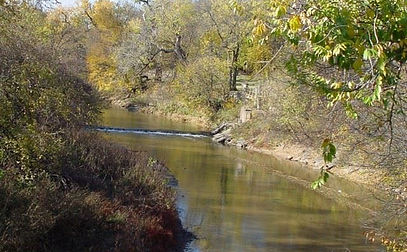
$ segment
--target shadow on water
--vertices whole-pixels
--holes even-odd
[[[361,210],[354,209],[326,197],[320,193],[309,189],[309,181],[315,178],[317,172],[291,165],[268,156],[229,148],[214,144],[207,138],[192,138],[120,133],[106,133],[107,138],[136,150],[144,150],[164,162],[178,180],[178,189],[177,203],[182,223],[200,238],[189,245],[188,251],[338,251],[358,251],[362,252],[385,251],[380,247],[366,243],[360,224],[361,218],[366,214]],[[182,131],[200,131],[196,128],[152,116],[111,109],[105,112],[104,125],[110,127],[177,130]],[[367,194],[357,185],[334,178],[330,184],[332,191],[339,189],[352,200],[369,202]]]

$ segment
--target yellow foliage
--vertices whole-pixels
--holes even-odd
[[[201,47],[200,45],[200,47],[202,52],[208,51],[213,51],[221,48],[222,42],[221,38],[219,36],[216,31],[212,30],[208,31],[209,32],[204,33],[200,40]]]
[[[97,27],[103,34],[103,38],[113,43],[117,41],[120,38],[122,30],[122,26],[115,14],[115,8],[114,3],[108,0],[100,0],[94,3],[92,13],[92,17]]]
[[[290,29],[294,32],[297,32],[302,26],[301,20],[299,16],[295,15],[289,20],[289,25]]]
[[[251,70],[257,71],[261,69],[264,65],[264,64],[260,63],[269,60],[272,56],[272,49],[270,45],[266,43],[262,44],[258,43],[256,43],[245,49],[247,50],[245,60],[247,63],[248,68]]]
[[[252,31],[253,35],[258,36],[260,36],[264,34],[267,30],[267,28],[264,22],[262,21],[257,20],[256,22],[255,20],[255,26]]]
[[[87,64],[89,73],[88,80],[100,90],[105,91],[110,91],[117,87],[123,86],[124,81],[117,77],[117,66],[115,59],[110,50],[119,40],[123,31],[122,26],[115,13],[116,9],[115,4],[109,0],[100,0],[95,2],[92,8],[86,0],[82,2],[83,8],[87,8],[97,29],[99,33],[96,42],[93,43],[88,51],[87,60]],[[138,24],[136,20],[132,20],[129,24],[130,29],[137,29]]]
[[[174,35],[183,33],[187,31],[197,21],[196,16],[196,10],[194,5],[188,0],[159,0],[154,2],[158,7],[154,16],[155,21],[157,28],[158,36],[172,40]]]
[[[88,77],[90,82],[96,86],[100,90],[105,91],[109,91],[113,90],[117,83],[115,79],[116,73],[116,68],[112,58],[100,55],[91,54],[87,58],[87,62],[89,73]]]
[[[191,63],[184,67],[180,67],[178,76],[173,86],[180,101],[187,105],[186,106],[192,110],[206,111],[208,115],[212,114],[222,108],[228,96],[229,87],[227,79],[227,75],[228,71],[227,62],[215,57],[203,57]]]
[[[131,19],[127,25],[127,28],[129,31],[134,33],[137,34],[140,32],[142,24],[140,19]]]

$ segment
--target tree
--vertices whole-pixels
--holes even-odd
[[[406,47],[405,43],[406,35],[403,31],[407,26],[407,14],[405,1],[391,1],[387,0],[377,1],[371,1],[358,2],[352,1],[337,2],[327,1],[289,2],[282,4],[276,1],[271,1],[265,5],[269,10],[267,19],[259,19],[256,30],[258,34],[284,37],[295,51],[287,68],[303,83],[312,85],[327,96],[333,102],[343,102],[349,113],[353,118],[357,116],[352,107],[352,101],[359,100],[370,106],[380,102],[386,110],[397,95],[397,87],[400,83],[403,65],[406,61]],[[329,71],[323,70],[329,67]]]
[[[201,2],[201,8],[206,17],[209,21],[208,23],[207,34],[214,34],[218,37],[210,36],[205,37],[209,40],[204,43],[216,43],[216,40],[220,40],[220,46],[225,49],[229,63],[229,81],[230,90],[235,91],[236,90],[236,84],[239,68],[238,62],[241,51],[241,48],[244,41],[250,33],[248,25],[250,11],[249,6],[246,1],[242,1],[229,3],[230,2],[219,0],[209,0]]]
[[[117,14],[117,6],[112,2],[108,0],[101,0],[94,3],[93,5],[86,1],[83,1],[81,7],[83,12],[90,22],[90,45],[87,52],[87,63],[89,71],[89,81],[101,90],[108,91],[112,90],[118,87],[125,86],[125,83],[117,76],[117,62],[111,49],[120,42],[123,30],[123,25]]]
[[[328,100],[331,108],[341,103],[349,117],[357,119],[362,115],[364,128],[360,130],[382,142],[382,148],[371,157],[370,163],[385,168],[392,178],[401,178],[386,184],[396,192],[405,188],[405,165],[406,155],[404,150],[406,141],[404,129],[406,125],[405,110],[407,104],[405,96],[407,89],[406,75],[407,45],[407,2],[402,0],[330,1],[289,1],[283,2],[274,0],[261,2],[261,9],[255,17],[255,35],[264,39],[277,38],[285,41],[285,46],[290,47],[289,59],[286,63],[287,68],[298,84],[311,86]],[[374,232],[394,251],[403,251],[406,243],[405,218],[399,213],[405,213],[405,199],[392,193],[392,203],[387,203],[385,218],[379,221],[381,227],[391,224],[396,232],[391,235],[398,239],[390,243],[384,231],[379,229]],[[324,171],[318,181],[325,183],[327,177]],[[324,147],[333,146],[330,141]],[[388,218],[390,212],[393,219]],[[370,234],[370,240],[375,238]]]
[[[174,87],[182,101],[191,109],[199,111],[203,111],[210,116],[219,111],[228,100],[229,96],[229,88],[227,78],[228,67],[225,61],[215,57],[201,57],[185,66],[183,66],[176,79]]]
[[[150,70],[155,70],[155,80],[161,81],[162,72],[164,68],[173,68],[178,63],[185,64],[188,56],[188,48],[194,40],[194,32],[197,22],[195,8],[192,2],[188,0],[181,0],[175,1],[162,0],[158,1],[140,1],[144,4],[139,15],[131,20],[128,24],[129,28],[126,33],[125,38],[117,48],[117,55],[120,59],[119,63],[119,67],[121,75],[132,78],[134,83],[139,83],[143,80],[149,79],[147,72]]]

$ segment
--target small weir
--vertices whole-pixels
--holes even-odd
[[[173,130],[152,129],[132,128],[128,128],[106,127],[102,127],[98,126],[89,128],[98,131],[106,132],[111,133],[128,133],[137,134],[148,135],[169,136],[188,137],[199,138],[209,137],[212,135],[208,132],[189,132]]]

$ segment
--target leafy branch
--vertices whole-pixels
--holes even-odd
[[[336,148],[331,139],[325,139],[321,145],[323,158],[324,158],[325,165],[321,168],[320,175],[311,185],[311,188],[314,190],[321,188],[328,180],[330,171],[329,170],[333,167],[328,167],[327,164],[332,162],[336,155]]]

